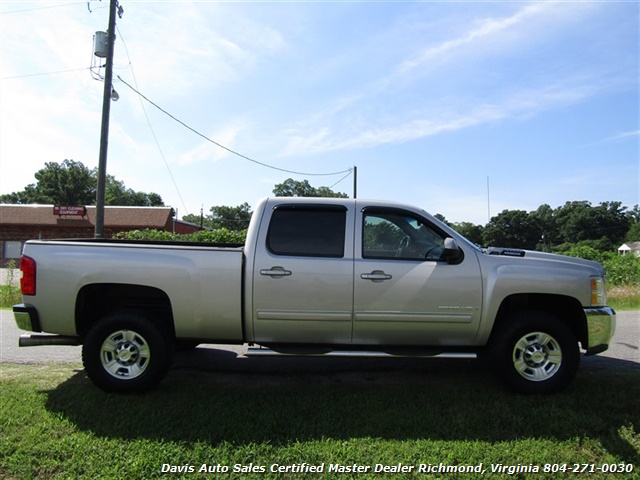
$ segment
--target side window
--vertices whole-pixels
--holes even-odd
[[[427,224],[421,219],[407,212],[392,210],[385,211],[367,210],[363,216],[363,258],[397,259],[412,260],[440,260],[444,252],[444,235]]]
[[[342,207],[285,207],[277,207],[273,213],[267,235],[267,248],[274,255],[297,256],[330,257],[340,258],[344,257],[346,218],[346,210]]]

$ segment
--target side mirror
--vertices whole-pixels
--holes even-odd
[[[447,262],[451,264],[458,263],[462,260],[462,252],[457,244],[456,240],[450,237],[446,237],[444,241],[444,250],[443,257]]]

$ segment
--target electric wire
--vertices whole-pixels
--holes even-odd
[[[124,80],[119,76],[117,76],[118,79],[138,95],[169,117],[197,135],[211,143],[233,154],[251,162],[262,166],[268,168],[279,171],[296,175],[309,176],[331,176],[343,174],[345,173],[350,174],[353,169],[349,169],[336,172],[324,173],[319,173],[301,172],[282,168],[271,165],[254,159],[233,150],[211,139],[179,119],[152,101]]]
[[[37,7],[23,9],[17,10],[4,11],[0,12],[0,15],[12,14],[17,13],[36,11],[41,10],[48,9],[52,9],[65,7],[79,5],[79,4],[88,3],[85,1],[77,2],[57,5],[53,5]]]
[[[88,70],[92,67],[83,67],[83,68],[55,71],[38,73],[26,74],[12,76],[2,77],[2,80],[14,79],[31,77],[40,76],[52,75],[57,74],[74,72]]]
[[[347,178],[353,172],[351,169],[348,173],[328,188],[332,189],[337,185]]]
[[[140,102],[147,124],[148,125],[157,148],[168,172],[175,189],[186,214],[188,215],[189,213],[176,181],[173,175],[155,132],[151,123],[143,102],[141,98],[139,97]],[[129,67],[131,71],[134,83],[138,88],[138,84],[129,53],[125,40],[116,24],[116,29],[125,49],[125,52],[129,61]]]

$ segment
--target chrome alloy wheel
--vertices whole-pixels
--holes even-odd
[[[133,379],[139,376],[146,370],[149,365],[150,357],[150,349],[146,339],[134,331],[130,330],[118,330],[109,335],[102,344],[100,352],[100,358],[102,366],[110,375],[119,379]]]
[[[555,338],[548,334],[543,332],[533,332],[525,335],[516,342],[513,351],[512,361],[517,372],[524,378],[530,381],[539,382],[547,380],[554,376],[560,368],[562,363],[562,351],[559,343]]]

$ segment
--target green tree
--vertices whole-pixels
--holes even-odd
[[[274,186],[273,194],[278,197],[323,197],[344,198],[348,198],[347,194],[340,192],[335,192],[328,187],[322,187],[316,188],[311,186],[307,180],[297,181],[290,178],[281,183]]]
[[[246,230],[248,228],[252,214],[251,208],[249,204],[245,202],[241,205],[235,207],[223,206],[211,207],[211,227],[215,229],[226,228],[227,230],[234,231]]]
[[[529,249],[534,249],[539,242],[541,237],[541,233],[536,221],[526,211],[520,210],[505,210],[496,216],[492,217],[483,234],[484,244],[488,246],[507,247],[511,247]]]
[[[31,203],[48,204],[81,205],[91,204],[95,197],[95,183],[89,170],[80,162],[66,159],[61,163],[47,162],[43,168],[35,173],[37,183],[28,185],[22,192],[16,192],[0,196],[0,202],[4,203],[25,204]]]
[[[200,216],[192,214],[183,216],[182,220],[194,223],[199,225],[202,221],[203,226],[215,230],[224,228],[230,231],[242,231],[248,228],[252,213],[250,205],[246,203],[235,207],[225,206],[217,206],[211,207],[210,214],[202,218]]]
[[[640,221],[639,223],[635,223],[631,226],[626,235],[625,240],[627,242],[636,242],[640,241]]]
[[[90,170],[80,162],[66,159],[61,163],[47,162],[44,167],[34,174],[37,183],[28,185],[22,192],[15,192],[0,196],[0,203],[23,204],[35,203],[40,204],[75,205],[94,205],[96,199],[97,169]],[[106,179],[105,200],[106,205],[131,206],[163,206],[164,204],[160,195],[156,193],[137,192],[126,187],[123,182],[117,180],[109,174]]]
[[[539,248],[548,252],[553,245],[559,241],[560,237],[555,211],[549,204],[543,204],[536,210],[530,213],[531,220],[536,224],[539,229],[540,235],[539,241],[540,243]]]
[[[640,241],[640,209],[639,205],[635,205],[632,210],[627,210],[626,215],[630,223],[630,227],[625,236],[625,242],[635,242]]]
[[[107,175],[105,185],[105,204],[117,206],[164,206],[163,200],[159,194],[153,193],[137,192],[132,189],[126,187],[123,181],[119,181],[113,175]],[[97,168],[92,172],[97,183]]]
[[[452,228],[472,242],[478,245],[483,245],[484,239],[484,232],[485,228],[483,226],[471,223],[472,222],[461,222],[452,224]]]
[[[619,246],[622,242],[630,227],[630,218],[625,213],[626,207],[622,206],[621,202],[603,202],[595,208],[587,201],[566,202],[568,203],[556,210],[556,221],[558,226],[561,242],[570,243],[576,243],[587,240],[598,241],[602,248],[609,249]]]

